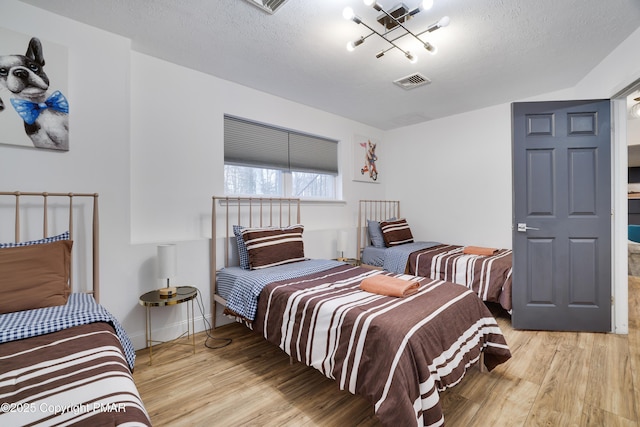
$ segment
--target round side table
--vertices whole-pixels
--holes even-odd
[[[183,344],[192,346],[193,350],[193,354],[195,354],[195,338],[194,315],[194,300],[198,294],[197,288],[190,286],[178,286],[176,295],[169,297],[165,297],[161,296],[159,290],[150,291],[140,296],[139,303],[146,308],[146,318],[145,327],[146,343],[149,350],[149,364],[152,365],[153,349],[153,344],[163,343],[163,341],[153,341],[152,336],[151,316],[150,307],[159,307],[175,305],[187,302],[187,331],[182,334],[171,342],[178,344]],[[187,343],[179,342],[179,339],[185,337],[186,334]]]

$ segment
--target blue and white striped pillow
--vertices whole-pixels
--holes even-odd
[[[38,244],[42,244],[54,242],[64,240],[69,240],[69,231],[65,231],[65,232],[58,235],[45,238],[37,240],[33,240],[24,242],[12,243],[0,243],[0,248],[4,248],[19,247],[28,246]]]

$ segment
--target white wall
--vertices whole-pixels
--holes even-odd
[[[211,195],[222,193],[223,142],[223,114],[227,113],[340,140],[340,165],[348,171],[352,163],[352,140],[355,133],[381,139],[382,131],[346,119],[294,103],[131,51],[129,40],[13,0],[0,2],[0,26],[68,47],[70,122],[70,151],[64,153],[0,145],[0,186],[3,190],[96,192],[100,194],[101,246],[101,302],[121,321],[137,348],[144,347],[144,308],[138,305],[138,295],[163,285],[155,276],[156,243],[177,242],[179,276],[174,283],[196,285],[201,291],[206,317],[210,317],[209,250]],[[349,256],[355,256],[355,222],[358,197],[383,198],[386,185],[353,182],[348,173],[341,177],[344,203],[304,205],[302,211],[307,255],[314,257],[335,257],[336,228],[349,229],[353,236]],[[184,325],[185,306],[152,310],[154,338],[168,339]],[[196,330],[203,330],[201,315],[197,309]]]
[[[406,172],[393,175],[388,183],[388,197],[403,200],[403,213],[420,239],[442,241],[449,243],[511,247],[512,199],[511,172],[511,115],[509,103],[387,132],[384,142],[394,147],[389,156],[390,168]],[[640,43],[640,30],[637,30],[586,76],[572,88],[519,101],[603,98],[609,98],[640,77],[640,63],[637,59],[637,47]],[[625,112],[621,111],[622,119],[616,117],[614,129],[614,250],[614,323],[616,332],[626,333],[628,316],[626,245],[626,145]],[[419,186],[405,184],[419,181]]]
[[[406,216],[416,238],[464,245],[468,244],[511,248],[511,166],[510,105],[501,105],[387,132],[384,141],[395,148],[388,157],[392,170],[402,170],[403,174],[394,174],[388,182],[388,196],[402,201],[402,216]]]
[[[223,194],[223,116],[228,114],[338,140],[341,169],[350,171],[353,153],[352,142],[354,134],[362,134],[377,138],[381,137],[382,131],[352,121],[148,56],[134,52],[131,56],[132,84],[132,147],[131,151],[132,171],[132,241],[137,242],[199,239],[210,236],[210,196]],[[313,209],[304,207],[302,219],[307,230],[332,229],[354,226],[355,217],[346,214],[344,205],[314,205]],[[352,210],[353,201],[360,197],[382,197],[386,185],[358,183],[353,181],[349,172],[338,178],[342,185],[342,198],[349,203],[348,210]],[[327,215],[333,215],[333,221],[327,221]],[[149,109],[150,105],[163,107]]]
[[[160,242],[177,242],[179,254],[186,241],[198,249],[196,267],[186,270],[179,264],[180,277],[177,282],[197,284],[207,305],[210,301],[208,265],[209,241],[211,234],[211,195],[223,195],[223,116],[228,114],[339,140],[339,155],[341,170],[349,171],[338,177],[344,203],[312,203],[303,205],[301,217],[305,227],[305,254],[310,257],[336,258],[336,229],[347,229],[351,236],[347,255],[355,258],[357,202],[358,198],[383,198],[386,185],[354,182],[350,173],[353,160],[353,138],[355,134],[381,138],[382,131],[295,103],[142,54],[131,52],[132,99],[131,166],[131,239],[136,244],[154,244]],[[143,276],[153,278],[153,270]],[[144,288],[153,288],[153,283],[147,283]],[[225,321],[218,315],[218,325]],[[220,256],[219,268],[224,265]]]
[[[130,119],[129,96],[129,61],[130,41],[52,14],[16,1],[3,1],[0,6],[0,27],[37,37],[43,40],[45,60],[54,60],[47,59],[46,40],[68,47],[69,68],[68,97],[70,108],[70,152],[58,152],[0,145],[0,186],[3,190],[79,192],[98,192],[101,206],[102,302],[118,317],[135,329],[143,318],[137,315],[135,274],[132,268],[125,268],[131,261],[127,244],[129,240],[129,123]],[[1,114],[13,114],[8,108]]]

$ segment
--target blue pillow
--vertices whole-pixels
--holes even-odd
[[[385,248],[384,240],[379,221],[367,220],[368,233],[370,240],[372,246],[380,248]]]
[[[28,246],[38,244],[42,244],[54,242],[62,240],[69,240],[69,231],[65,231],[65,232],[58,235],[45,238],[42,239],[23,242],[13,243],[0,243],[0,248],[4,248],[19,247]]]
[[[248,251],[246,245],[242,236],[242,231],[245,227],[238,225],[233,225],[233,232],[236,237],[240,267],[247,270],[250,270],[249,258]]]

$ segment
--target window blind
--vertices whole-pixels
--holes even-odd
[[[262,124],[230,116],[224,116],[224,157],[225,163],[278,169],[331,174],[338,175],[337,141]]]
[[[276,169],[289,169],[288,148],[288,134],[284,131],[240,119],[225,116],[224,125],[224,155],[225,163],[237,164],[247,166],[268,167]]]

